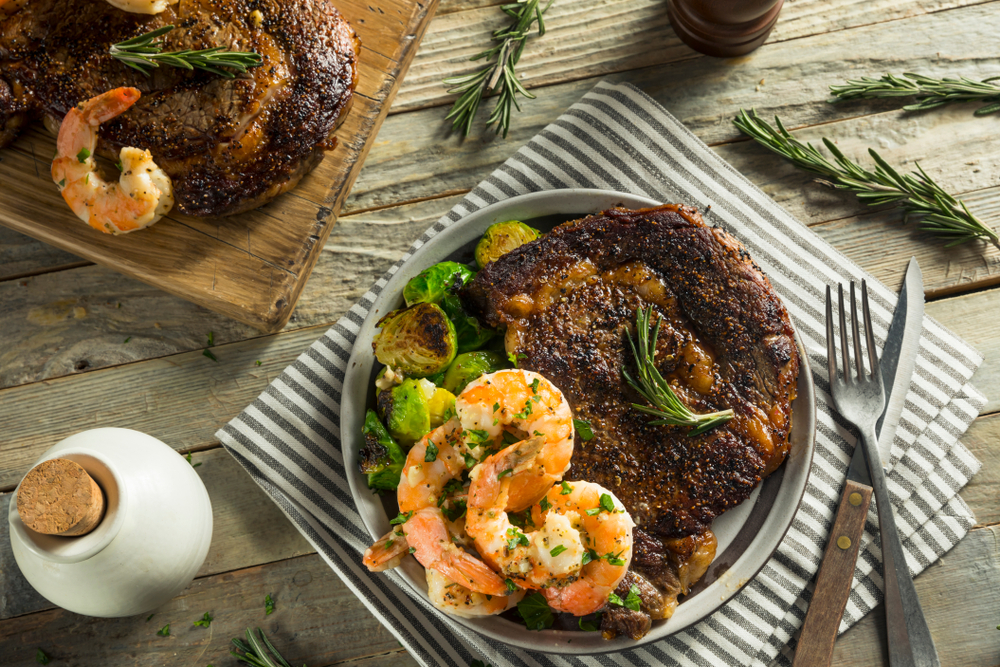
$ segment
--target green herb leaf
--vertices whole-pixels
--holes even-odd
[[[630,588],[628,595],[624,602],[624,606],[634,611],[640,611],[641,605],[641,600],[638,587],[633,584]]]
[[[620,567],[625,565],[626,561],[624,559],[620,558],[620,554],[615,554],[609,553],[602,557],[611,565]]]
[[[588,421],[574,418],[573,421],[574,427],[584,442],[593,439],[594,435],[591,425]]]
[[[565,546],[560,544],[550,550],[550,556],[555,557],[567,550]]]
[[[208,346],[210,347],[214,346],[214,332],[210,331],[207,338]]]
[[[616,509],[613,498],[608,494],[602,493],[599,498],[599,504],[602,509],[608,512],[615,512]]]
[[[390,525],[399,525],[404,523],[412,517],[414,512],[411,510],[405,514],[399,513],[394,519],[390,520]]]
[[[258,360],[255,362],[256,366],[261,366],[262,364],[263,363],[259,360]]]
[[[151,614],[147,617],[146,622],[147,622],[153,618],[155,614],[156,613],[152,614]]]
[[[467,503],[465,500],[449,501],[448,506],[442,508],[443,514],[451,521],[456,521],[466,513],[467,509]]]
[[[159,630],[157,631],[156,635],[165,637],[170,635],[170,624],[168,623]]]
[[[513,472],[513,468],[509,468],[502,471],[497,475],[497,479],[501,479],[505,476],[509,475]]]
[[[229,51],[220,46],[202,50],[185,50],[169,52],[162,52],[163,42],[162,36],[174,29],[174,25],[167,25],[130,39],[112,45],[109,51],[110,55],[130,67],[148,76],[153,69],[163,65],[191,70],[200,69],[227,78],[234,78],[234,74],[226,68],[244,72],[249,68],[258,66],[263,62],[260,54],[253,52],[239,52]]]
[[[507,533],[508,539],[506,540],[508,549],[513,550],[519,545],[527,547],[530,543],[526,535],[516,528],[508,528]]]
[[[83,163],[92,155],[91,151],[85,147],[80,149],[77,155],[78,162]]]
[[[595,616],[594,620],[592,621],[585,620],[585,617],[579,617],[578,625],[581,630],[589,632],[599,631],[602,615],[599,611]]]
[[[41,648],[37,648],[35,656],[36,663],[43,665],[47,665],[50,661],[50,657],[45,654]]]
[[[505,445],[510,445],[519,442],[518,438],[512,433],[508,431],[503,431],[502,435],[502,439]]]
[[[414,552],[416,551],[415,547],[409,547],[408,552],[410,554],[416,553]]]
[[[192,458],[192,454],[189,452],[185,457],[186,461],[194,468],[198,467],[199,466],[203,464],[201,462],[195,463],[193,463]]]
[[[517,605],[518,612],[525,622],[528,629],[538,631],[546,629],[552,626],[555,617],[551,609],[548,605],[545,599],[540,593],[534,592],[524,597]]]
[[[207,357],[212,360],[216,362],[218,362],[218,360],[216,356],[209,350],[204,348],[203,352],[203,356]]]
[[[543,497],[539,502],[540,507],[543,512],[549,510],[553,505],[548,501],[547,497]]]
[[[433,462],[437,460],[437,456],[439,449],[433,443],[428,441],[426,447],[424,459],[425,462]]]
[[[121,161],[120,160],[115,163],[115,165],[119,172],[123,172],[123,166]]]
[[[512,579],[508,578],[504,582],[506,588],[508,592],[512,593],[516,591],[517,587],[515,583]]]
[[[205,612],[202,618],[193,622],[194,626],[205,627],[209,627],[213,619],[209,612]]]
[[[130,336],[125,339],[123,344],[128,344],[132,337]]]
[[[573,489],[567,482],[563,481],[561,484],[561,488],[560,495],[568,495],[572,493]]]
[[[270,594],[267,594],[265,598],[265,610],[266,614],[264,615],[269,615],[274,612],[275,608],[275,604]]]
[[[537,378],[535,378],[530,385],[533,394],[537,394],[538,386],[539,388],[540,380]]]
[[[595,561],[601,559],[598,555],[594,550],[590,549],[586,549],[582,557],[582,565],[586,565],[590,562]]]

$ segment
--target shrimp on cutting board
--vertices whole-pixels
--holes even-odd
[[[97,132],[101,123],[111,120],[131,108],[141,95],[136,88],[121,87],[105,92],[72,108],[63,119],[57,138],[57,154],[52,164],[52,178],[59,188],[64,199],[78,217],[92,227],[108,234],[122,234],[146,228],[156,222],[172,208],[174,201],[171,180],[155,163],[149,151],[131,147],[122,148],[119,155],[121,174],[117,183],[104,180],[98,172],[94,155],[97,145]]]
[[[562,392],[543,376],[535,372],[516,369],[508,369],[481,376],[469,384],[456,399],[456,413],[465,432],[485,431],[491,439],[499,442],[506,430],[520,440],[541,436],[543,440],[542,446],[535,459],[537,466],[512,480],[507,490],[507,511],[520,511],[526,509],[539,500],[554,483],[558,482],[569,467],[574,445],[574,429],[572,411]]]

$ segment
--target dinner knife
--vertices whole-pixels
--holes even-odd
[[[849,595],[864,526],[873,491],[862,447],[856,445],[835,520],[819,572],[813,597],[797,644],[794,667],[829,665],[843,612]],[[885,467],[916,363],[924,311],[922,274],[916,259],[911,258],[880,359],[881,372],[888,397],[883,414],[876,426],[881,464]],[[939,664],[923,614],[904,616],[897,601],[890,602],[887,596],[886,612],[889,635],[890,664],[897,664],[900,652],[911,652],[913,644],[922,647],[921,663],[931,667]],[[905,578],[909,583],[900,585],[920,608],[908,572]]]

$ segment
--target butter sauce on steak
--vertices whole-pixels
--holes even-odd
[[[98,153],[114,159],[124,145],[150,150],[156,163],[171,177],[178,209],[191,215],[227,215],[255,208],[296,185],[335,143],[332,133],[347,112],[357,80],[358,36],[329,0],[182,0],[156,16],[127,13],[102,0],[29,0],[7,18],[0,9],[0,147],[12,140],[33,117],[42,116],[53,133],[70,107],[121,85],[137,87],[143,95],[131,110],[100,127]],[[230,79],[206,72],[160,66],[148,78],[108,55],[111,45],[169,24],[178,26],[165,36],[164,51],[217,47],[260,53],[264,63]]]
[[[616,209],[558,226],[548,235],[522,246],[485,267],[461,294],[470,311],[490,326],[506,329],[506,350],[518,357],[518,366],[543,374],[564,392],[577,418],[589,421],[596,437],[584,443],[578,436],[567,480],[587,480],[607,486],[625,504],[637,524],[633,565],[619,592],[623,599],[632,584],[639,585],[645,616],[669,618],[678,600],[703,575],[715,554],[716,540],[710,529],[715,517],[742,502],[787,457],[792,408],[800,362],[789,317],[770,283],[739,242],[722,229],[709,228],[695,209],[677,204],[636,211]],[[644,400],[623,380],[622,367],[634,375],[635,363],[627,340],[634,332],[637,311],[650,305],[664,318],[656,345],[656,364],[683,402],[698,414],[733,408],[735,417],[723,426],[697,437],[687,437],[687,427],[649,426],[650,417],[630,407]],[[627,610],[610,608],[602,621],[606,637],[620,631],[638,639],[650,625]]]

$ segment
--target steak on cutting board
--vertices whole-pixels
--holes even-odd
[[[739,242],[725,231],[707,227],[696,210],[679,204],[637,211],[616,209],[558,226],[552,232],[509,253],[484,268],[462,293],[468,309],[488,325],[505,329],[506,350],[518,357],[520,367],[544,374],[565,393],[577,418],[590,422],[595,438],[584,442],[578,435],[567,480],[587,480],[607,486],[626,506],[637,525],[631,576],[640,576],[644,611],[656,619],[672,615],[678,597],[702,576],[714,556],[716,543],[710,529],[715,517],[745,500],[762,480],[782,463],[788,453],[791,413],[800,361],[789,316],[770,283]],[[636,377],[628,336],[634,336],[637,310],[651,306],[664,319],[656,345],[656,366],[686,404],[698,414],[733,408],[735,417],[724,426],[691,438],[684,427],[648,425],[653,418],[630,407],[645,401],[623,380],[623,367]],[[641,622],[625,612],[605,618],[606,635],[620,631],[632,635],[644,633]]]
[[[10,141],[35,117],[42,116],[54,132],[70,107],[120,85],[137,87],[143,95],[133,108],[100,128],[98,153],[113,159],[124,145],[150,150],[157,164],[171,177],[178,209],[192,215],[229,215],[258,207],[292,187],[322,159],[323,152],[336,145],[332,134],[349,107],[357,80],[358,36],[328,0],[182,0],[156,16],[127,13],[101,0],[30,0],[6,19],[0,12],[0,147]],[[164,51],[196,50],[219,46],[238,51],[257,51],[264,63],[230,79],[206,72],[161,66],[148,78],[108,55],[111,45],[168,24],[178,26],[165,36]]]

